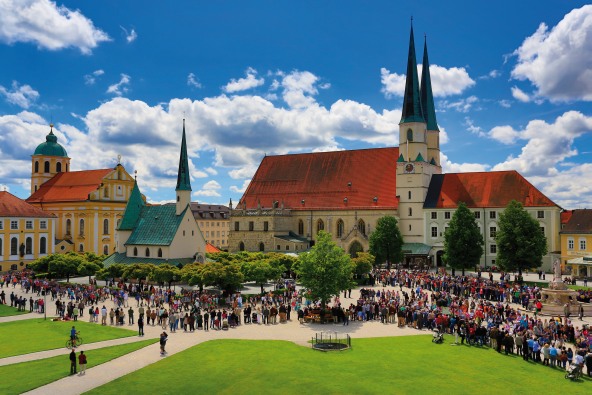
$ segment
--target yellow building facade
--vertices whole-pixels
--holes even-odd
[[[560,233],[561,245],[561,260],[564,272],[576,277],[592,277],[592,210],[584,209],[573,210],[571,216],[564,226]]]

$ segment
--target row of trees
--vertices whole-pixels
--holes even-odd
[[[46,273],[48,278],[66,278],[69,283],[70,276],[93,276],[103,268],[104,255],[97,255],[92,252],[87,252],[83,254],[73,252],[69,252],[64,254],[51,254],[36,260],[28,266],[37,273]]]

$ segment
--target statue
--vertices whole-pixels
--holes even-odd
[[[553,270],[554,274],[553,281],[556,282],[560,282],[562,281],[561,270],[560,260],[557,258],[556,258],[553,263]]]

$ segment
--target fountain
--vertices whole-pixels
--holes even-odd
[[[559,259],[555,259],[553,263],[553,278],[548,287],[541,290],[541,302],[543,306],[540,314],[551,315],[565,316],[565,305],[569,306],[571,316],[577,316],[580,302],[577,301],[578,292],[573,290],[569,289],[562,279],[560,263]]]

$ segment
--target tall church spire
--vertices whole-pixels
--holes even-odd
[[[191,199],[191,188],[189,170],[186,139],[185,128],[185,119],[183,119],[183,127],[181,147],[178,172],[177,184],[175,189],[177,198],[176,203],[176,214],[178,215],[182,214],[190,203]]]
[[[419,122],[425,122],[424,116],[421,104],[419,88],[419,80],[417,70],[417,65],[414,41],[413,27],[411,25],[411,30],[410,37],[406,80],[402,116],[400,123]]]
[[[427,130],[439,131],[437,123],[433,95],[432,90],[427,47],[427,39],[424,39],[424,45],[423,62],[420,91],[422,108],[427,126]]]
[[[181,147],[179,163],[177,183],[176,186],[176,191],[184,190],[191,191],[190,177],[189,172],[188,160],[186,140],[185,125],[185,119],[183,119],[183,127]]]

